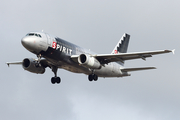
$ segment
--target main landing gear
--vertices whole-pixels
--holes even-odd
[[[97,81],[98,80],[98,76],[95,74],[90,74],[88,77],[89,81],[94,81],[92,80]]]
[[[53,84],[57,83],[58,85],[61,81],[60,77],[52,77],[51,79],[51,83]]]
[[[52,70],[54,73],[55,77],[52,77],[51,80],[52,85],[53,84],[57,83],[58,85],[61,81],[61,78],[59,77],[57,77],[57,70],[58,68],[54,66],[53,65]]]

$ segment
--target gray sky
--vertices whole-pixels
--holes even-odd
[[[52,0],[2,0],[0,6],[0,38],[1,42],[0,53],[1,57],[0,61],[1,65],[0,76],[0,120],[41,120],[93,120],[99,119],[108,120],[117,120],[121,119],[130,120],[180,120],[180,79],[179,70],[180,72],[179,59],[180,59],[179,50],[180,12],[179,7],[180,1],[176,0],[137,0],[129,1],[125,0],[117,1],[113,0],[109,1],[105,0],[77,0],[79,1],[65,0],[58,1]],[[60,69],[58,73],[62,80],[61,85],[52,85],[50,81],[53,74],[48,67],[43,75],[34,74],[24,70],[21,66],[11,66],[8,68],[4,63],[10,61],[20,61],[27,57],[30,58],[36,58],[36,56],[26,50],[21,44],[21,38],[27,33],[31,31],[41,31],[42,29],[46,32],[60,37],[78,45],[92,50],[98,53],[110,53],[121,37],[125,32],[130,34],[131,36],[128,52],[134,52],[165,49],[176,49],[175,55],[169,54],[161,55],[150,58],[145,61],[141,60],[127,61],[125,66],[129,67],[152,66],[156,66],[158,70],[153,70],[137,72],[133,72],[130,77],[118,78],[101,78],[96,82],[89,82],[86,75],[82,74],[76,74]]]

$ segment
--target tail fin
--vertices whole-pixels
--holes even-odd
[[[131,36],[125,33],[119,41],[113,50],[111,54],[124,53],[126,53],[128,48],[129,41],[130,37]]]
[[[130,37],[131,36],[125,33],[119,41],[113,50],[111,54],[125,53],[127,52],[129,41]],[[123,66],[124,66],[124,61],[122,60],[120,61],[117,62],[117,63]]]

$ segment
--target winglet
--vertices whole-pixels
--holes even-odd
[[[9,63],[6,63],[8,66],[9,68]]]
[[[172,53],[175,54],[175,49],[174,50],[173,48]]]

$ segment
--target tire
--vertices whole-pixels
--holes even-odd
[[[60,77],[57,77],[56,79],[56,83],[59,84],[61,81]]]
[[[98,77],[95,73],[93,76],[94,81],[97,81],[98,79]]]
[[[88,77],[89,81],[93,81],[93,75],[91,73]]]
[[[54,84],[56,83],[56,81],[55,77],[52,77],[51,79],[51,83]]]

